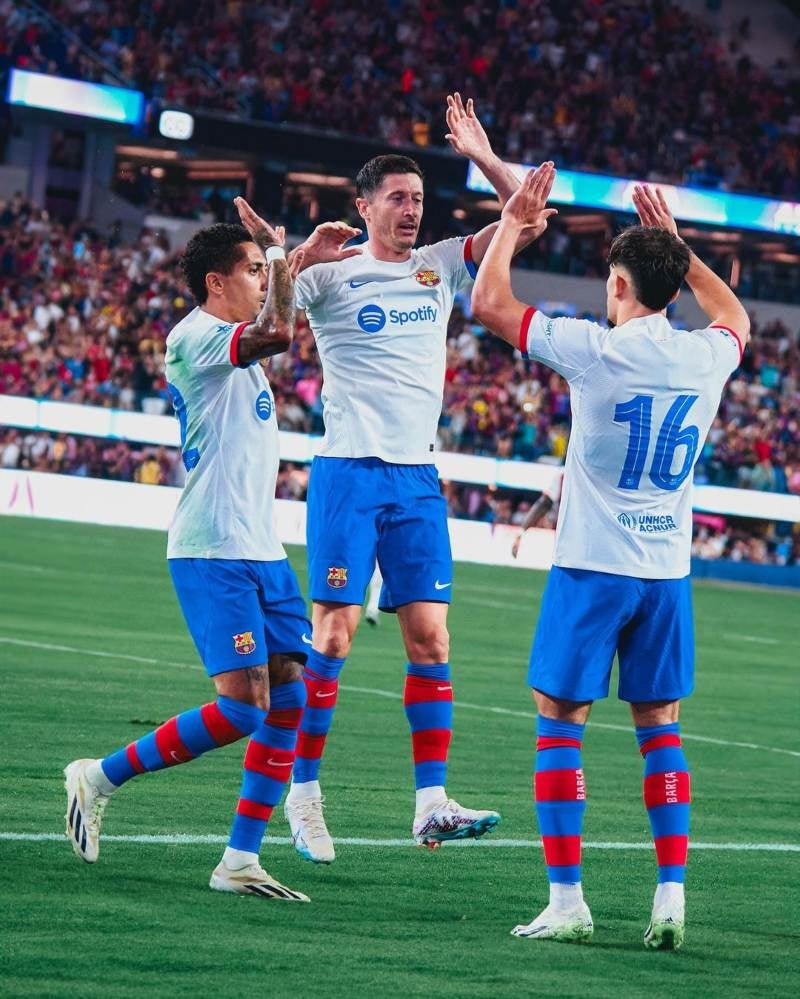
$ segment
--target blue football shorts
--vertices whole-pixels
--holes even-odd
[[[389,611],[414,601],[451,602],[453,565],[448,528],[446,501],[442,498],[436,467],[431,464],[405,465],[389,463],[377,458],[340,458],[318,457],[313,460],[307,500],[307,536],[310,597],[314,601],[361,605],[377,559],[384,581],[378,606]]]
[[[618,698],[631,703],[678,700],[691,694],[694,684],[694,635],[690,579],[644,579],[587,570],[553,566],[549,572],[530,656],[528,679],[530,686],[552,697],[577,702],[593,701],[608,696],[611,672],[615,653],[619,661]]]
[[[272,561],[194,558],[171,558],[168,563],[180,606],[196,648],[209,676],[267,663],[271,654],[289,654],[304,663],[311,644],[312,630],[295,574],[287,559]]]

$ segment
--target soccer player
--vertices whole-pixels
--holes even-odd
[[[512,545],[512,557],[517,558],[520,546],[525,533],[540,522],[554,507],[558,508],[561,498],[564,471],[560,469],[538,499],[530,509],[521,523],[519,532]]]
[[[684,937],[684,880],[689,831],[690,781],[680,736],[679,704],[693,690],[694,652],[690,581],[691,473],[716,411],[724,384],[739,364],[749,333],[749,317],[733,293],[678,237],[676,224],[660,191],[637,185],[633,200],[642,224],[625,229],[611,244],[607,288],[608,328],[582,320],[549,318],[514,298],[509,279],[513,248],[525,225],[542,225],[555,170],[550,162],[531,172],[504,208],[501,223],[484,260],[473,294],[474,312],[491,330],[523,352],[559,372],[570,383],[573,420],[553,565],[548,578],[530,658],[529,680],[538,710],[535,773],[536,809],[550,884],[550,904],[531,923],[515,927],[514,935],[539,939],[578,940],[591,937],[593,923],[581,889],[580,841],[586,791],[581,761],[581,742],[592,702],[608,694],[613,655],[620,657],[618,697],[630,703],[639,748],[644,760],[644,796],[655,844],[659,877],[644,945],[654,949],[677,949]],[[696,331],[673,330],[664,313],[685,279],[710,323]]]
[[[308,698],[286,810],[297,852],[313,862],[330,863],[336,855],[323,818],[319,768],[337,697],[338,680],[358,624],[365,591],[377,558],[384,579],[382,609],[397,612],[407,657],[404,702],[412,736],[416,802],[412,831],[417,843],[435,846],[447,839],[480,836],[500,822],[497,812],[467,809],[448,797],[444,786],[452,725],[452,692],[446,619],[454,579],[444,499],[441,494],[433,453],[443,394],[447,324],[456,292],[470,285],[497,223],[465,239],[456,238],[415,249],[423,211],[423,176],[418,164],[403,155],[386,155],[370,160],[358,173],[356,205],[369,235],[362,254],[337,264],[308,267],[296,281],[298,307],[305,309],[322,362],[325,435],[311,471],[307,510],[310,595],[313,601],[313,644],[305,669]],[[519,181],[494,154],[472,106],[456,95],[448,100],[447,120],[451,145],[481,167],[504,201],[513,193]],[[520,244],[533,237],[527,230]]]
[[[181,450],[188,477],[168,533],[169,568],[187,625],[217,694],[215,700],[177,715],[148,734],[101,759],[78,759],[65,768],[67,799],[66,831],[75,853],[90,864],[98,860],[101,820],[110,796],[136,775],[182,764],[206,752],[249,736],[242,786],[228,846],[209,883],[216,890],[290,901],[308,901],[307,896],[281,884],[260,867],[258,854],[266,825],[291,773],[299,721],[306,700],[302,671],[311,639],[304,600],[273,525],[272,509],[279,459],[275,404],[261,361],[289,348],[295,320],[292,278],[283,248],[284,233],[261,220],[242,199],[236,200],[243,225],[218,224],[197,233],[187,244],[181,267],[198,306],[168,334],[166,360],[169,387],[181,431]],[[294,258],[293,264],[341,257],[343,244],[356,230],[330,224],[317,230]]]

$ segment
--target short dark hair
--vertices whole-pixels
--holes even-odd
[[[189,240],[180,262],[181,269],[195,301],[201,305],[207,301],[206,275],[213,271],[228,275],[242,258],[241,243],[252,242],[252,238],[243,226],[237,224],[219,223],[200,230]]]
[[[367,162],[361,169],[356,178],[356,193],[358,198],[368,198],[375,194],[385,177],[390,174],[415,174],[424,181],[424,174],[417,162],[406,156],[395,154],[388,154],[375,157]]]
[[[631,275],[635,297],[642,304],[655,311],[663,310],[679,290],[690,266],[690,250],[684,241],[665,229],[636,225],[623,230],[612,242],[608,257],[609,265],[623,265]]]

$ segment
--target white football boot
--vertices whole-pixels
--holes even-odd
[[[683,944],[685,929],[685,906],[683,885],[675,882],[666,882],[658,886],[655,895],[650,923],[644,935],[645,948],[660,950],[677,950]]]
[[[327,829],[323,815],[324,797],[318,796],[293,797],[290,792],[285,804],[285,815],[289,824],[293,843],[298,853],[305,859],[318,864],[331,864],[335,859],[335,852],[333,842]]]
[[[242,895],[254,895],[262,898],[296,902],[310,902],[309,896],[287,887],[270,876],[257,862],[238,869],[230,869],[223,859],[213,872],[208,886],[215,890]]]
[[[516,926],[511,932],[512,935],[519,937],[567,942],[589,942],[593,933],[593,923],[590,911],[585,902],[581,901],[572,908],[564,909],[549,905],[529,924]]]
[[[76,855],[88,863],[94,863],[98,860],[100,830],[104,811],[110,796],[104,793],[88,780],[86,773],[88,767],[97,765],[98,761],[90,759],[80,759],[72,762],[64,769],[65,785],[67,795],[66,834]]]
[[[467,809],[452,799],[447,799],[425,813],[414,818],[412,833],[417,845],[435,848],[445,841],[479,837],[493,830],[501,820],[501,816],[493,811]]]

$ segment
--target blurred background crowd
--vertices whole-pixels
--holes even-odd
[[[56,30],[13,0],[0,0],[0,69],[11,66],[76,78],[98,78],[99,63],[86,57],[84,46],[98,54],[120,81],[170,103],[227,111],[264,121],[302,124],[380,138],[385,144],[442,144],[441,112],[443,95],[456,89],[481,95],[481,112],[499,152],[515,161],[532,162],[551,157],[564,167],[764,193],[800,200],[799,154],[800,122],[797,112],[798,59],[779,59],[767,67],[753,62],[744,49],[753,27],[746,16],[727,39],[717,37],[710,22],[667,0],[582,0],[568,4],[544,0],[473,1],[456,4],[443,0],[346,0],[293,0],[252,4],[206,0],[40,0],[39,6],[61,22]]]
[[[167,244],[154,233],[143,232],[138,241],[128,246],[85,229],[57,224],[20,198],[0,207],[0,392],[160,414],[171,412],[164,366],[165,339],[172,326],[192,307]],[[546,367],[523,359],[468,316],[465,305],[455,309],[449,328],[444,403],[438,436],[440,449],[534,461],[546,456],[564,459],[571,424],[567,382]],[[753,315],[753,337],[740,368],[725,388],[720,412],[704,445],[696,472],[696,482],[800,494],[800,332],[776,321],[761,325]],[[311,331],[301,319],[291,351],[272,360],[270,374],[281,429],[322,434],[321,369]]]

